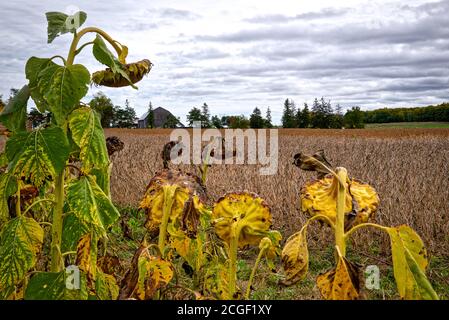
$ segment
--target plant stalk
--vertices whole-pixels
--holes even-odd
[[[239,222],[234,222],[231,228],[230,242],[229,251],[229,284],[228,282],[229,289],[230,299],[234,299],[234,295],[236,291],[237,266],[237,260],[238,242],[240,234]]]
[[[345,239],[344,227],[345,213],[346,189],[346,185],[340,182],[347,182],[347,170],[341,167],[337,169],[337,174],[339,178],[338,186],[337,201],[337,208],[335,230],[335,241],[338,248],[342,256],[345,257],[346,250]]]
[[[162,220],[159,232],[158,245],[160,251],[163,257],[164,253],[165,245],[167,230],[168,223],[173,205],[174,201],[174,196],[178,186],[174,185],[170,185],[166,186],[163,186],[164,198],[163,208],[162,209],[163,213]]]
[[[119,57],[122,51],[119,45],[104,31],[98,28],[94,27],[88,27],[81,30],[75,35],[73,40],[69,51],[69,55],[67,59],[67,65],[72,65],[74,61],[74,59],[77,53],[77,47],[80,40],[84,35],[91,32],[96,33],[100,35],[107,41],[108,41],[115,50],[116,52]]]
[[[249,300],[250,296],[252,282],[253,282],[256,271],[258,268],[258,266],[263,256],[263,255],[267,249],[265,247],[260,250],[255,262],[254,266],[251,273],[248,283],[246,292],[245,297],[246,300]]]
[[[56,177],[55,188],[55,206],[53,210],[52,225],[51,236],[52,234],[51,251],[51,267],[50,265],[51,272],[58,272],[62,271],[63,265],[63,261],[61,251],[63,220],[64,191],[64,182],[65,172],[64,170]]]

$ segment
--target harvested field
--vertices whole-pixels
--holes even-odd
[[[229,191],[248,190],[258,193],[271,205],[275,221],[275,227],[283,231],[286,238],[298,229],[306,220],[306,216],[300,212],[298,202],[300,189],[308,179],[313,178],[315,174],[302,171],[292,164],[293,155],[298,152],[310,153],[324,148],[328,159],[334,166],[345,166],[348,170],[349,174],[373,185],[378,192],[381,200],[380,208],[376,217],[378,223],[386,225],[408,224],[421,235],[431,254],[448,255],[449,247],[449,129],[325,130],[289,129],[279,131],[279,161],[278,174],[269,176],[260,176],[257,165],[229,165],[211,166],[207,181],[208,194],[213,201]],[[114,165],[111,179],[113,200],[122,205],[138,206],[147,184],[156,171],[162,169],[160,154],[163,144],[169,141],[170,130],[160,129],[150,130],[107,129],[106,136],[116,135],[125,142],[125,148],[121,152],[113,156]],[[387,251],[388,238],[373,230],[375,241],[365,242],[367,232],[356,239],[357,246],[378,246],[380,251]],[[193,166],[182,165],[182,168],[192,172],[196,170]],[[316,237],[310,232],[312,240],[323,240],[321,235]]]

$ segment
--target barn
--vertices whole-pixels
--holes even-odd
[[[153,127],[158,128],[168,127],[167,126],[168,121],[173,120],[177,121],[176,127],[184,127],[184,125],[169,111],[161,107],[158,107],[153,110],[154,118],[154,120]],[[148,128],[148,117],[149,111],[146,112],[146,113],[141,116],[138,120],[138,128]]]

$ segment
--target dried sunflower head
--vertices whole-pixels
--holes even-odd
[[[228,193],[217,201],[214,206],[213,211],[214,225],[216,234],[223,240],[229,244],[232,230],[232,228],[237,228],[241,229],[238,241],[239,248],[248,245],[257,245],[270,229],[272,222],[271,210],[264,200],[254,193],[246,192],[240,192],[236,193]]]
[[[336,218],[336,213],[338,182],[337,178],[330,173],[323,178],[318,180],[313,180],[305,185],[301,190],[300,198],[301,200],[301,208],[303,212],[307,212],[311,217],[319,214],[328,217],[331,221],[335,222]],[[377,210],[379,203],[378,195],[373,187],[356,179],[349,179],[346,183],[345,221],[345,230],[355,225],[366,222],[374,215]]]
[[[110,68],[93,73],[92,78],[92,82],[98,85],[110,87],[120,87],[129,86],[130,84],[134,84],[140,81],[143,77],[149,73],[152,67],[152,63],[147,59],[145,59],[140,61],[123,65],[121,72],[115,72]]]
[[[163,213],[163,207],[165,199],[164,188],[168,186],[177,186],[174,196],[173,205],[171,209],[170,222],[185,231],[194,232],[199,219],[198,216],[202,209],[202,203],[205,203],[207,198],[205,190],[200,180],[197,176],[177,170],[172,170],[164,169],[156,174],[150,181],[144,197],[141,202],[140,207],[146,211],[147,219],[145,226],[151,231],[157,230],[162,221]]]

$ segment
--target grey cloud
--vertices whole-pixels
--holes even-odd
[[[315,44],[351,45],[376,44],[399,44],[403,43],[408,44],[422,42],[420,43],[432,42],[438,40],[447,40],[449,36],[449,20],[445,11],[439,10],[434,14],[421,17],[416,20],[403,22],[399,21],[395,21],[383,22],[376,26],[372,26],[364,22],[337,23],[337,24],[322,23],[311,26],[310,24],[301,24],[277,25],[273,23],[269,25],[258,28],[250,28],[231,33],[226,33],[219,35],[203,35],[197,36],[197,40],[203,41],[239,43],[263,41],[308,41]]]
[[[280,14],[273,14],[257,16],[250,18],[246,19],[246,21],[254,23],[261,23],[265,24],[278,23],[285,23],[299,20],[303,20],[307,21],[308,20],[327,19],[342,16],[349,12],[349,8],[324,8],[323,10],[314,12],[310,12],[299,14],[293,16],[289,16]]]
[[[202,16],[191,11],[186,10],[182,10],[171,8],[163,8],[157,10],[161,17],[171,19],[184,19],[191,20],[196,19],[201,17]]]
[[[431,104],[449,100],[449,1],[433,2],[420,1],[420,5],[399,6],[395,1],[382,6],[379,12],[370,16],[369,9],[342,9],[330,8],[303,14],[293,12],[269,13],[245,20],[228,28],[236,32],[216,32],[206,35],[207,28],[197,28],[208,19],[208,11],[202,7],[193,5],[182,11],[172,3],[174,8],[168,8],[166,2],[153,2],[149,5],[132,0],[110,1],[108,9],[96,2],[80,1],[80,9],[88,13],[88,24],[103,28],[127,43],[132,55],[149,57],[155,65],[148,78],[138,83],[139,91],[101,88],[119,106],[128,98],[139,115],[145,112],[150,99],[154,104],[173,108],[183,120],[189,108],[205,101],[211,106],[212,113],[250,113],[255,106],[265,107],[270,104],[274,120],[279,123],[283,100],[288,97],[294,99],[299,106],[306,101],[310,103],[314,97],[324,96],[345,107],[357,105],[367,108],[388,104],[394,106]],[[67,2],[62,1],[57,9],[48,0],[38,1],[18,0],[19,4],[2,2],[0,7],[3,14],[0,23],[0,70],[2,78],[0,93],[7,95],[10,87],[19,87],[26,81],[23,71],[27,59],[33,55],[43,57],[57,54],[66,55],[70,36],[59,37],[50,45],[46,45],[46,25],[44,12],[49,10],[63,10]],[[93,72],[99,66],[86,52],[76,58]],[[226,15],[222,15],[217,23],[224,26],[243,17],[231,11]],[[86,102],[98,88],[92,88]],[[139,4],[141,11],[134,9]]]
[[[420,79],[406,81],[396,82],[381,87],[373,91],[405,92],[417,92],[440,91],[445,90],[449,92],[449,78],[444,79],[438,78],[426,78]]]

